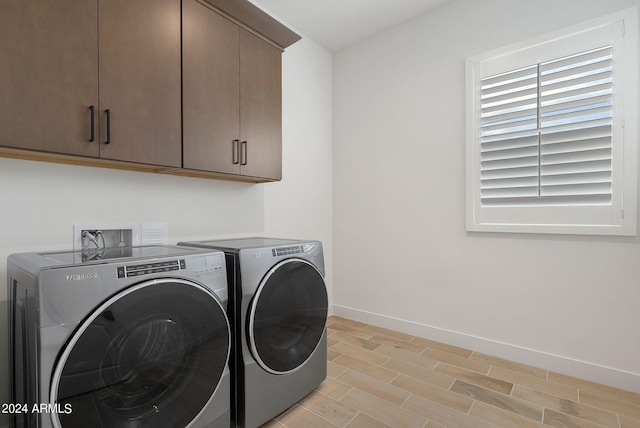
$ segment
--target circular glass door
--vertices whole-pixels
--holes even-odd
[[[313,265],[304,260],[295,258],[282,261],[274,266],[263,279],[251,303],[247,325],[251,352],[260,366],[269,372],[275,374],[284,374],[296,370],[308,359],[318,346],[323,333],[327,317],[328,305],[327,291],[322,275]]]
[[[114,428],[184,428],[196,417],[214,393],[226,367],[230,348],[229,324],[224,310],[217,298],[208,290],[194,283],[178,279],[149,280],[125,290],[105,302],[76,330],[59,359],[52,381],[51,402],[57,405],[59,413],[54,416],[54,425],[63,428],[105,427]]]

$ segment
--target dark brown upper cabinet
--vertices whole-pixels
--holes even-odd
[[[181,73],[180,66],[181,44],[181,31],[180,0],[99,0],[100,112],[100,158],[156,165],[181,167]]]
[[[28,1],[0,0],[0,146],[94,157],[99,157],[96,129],[94,125],[94,142],[91,142],[91,105],[96,115],[98,106],[98,52],[97,1],[57,0],[36,0]]]
[[[194,0],[186,0],[183,4],[183,115],[183,166],[189,169],[234,174],[240,174],[239,149],[239,140],[240,118],[239,113],[240,97],[239,50],[240,28],[234,23],[214,12],[204,5]]]
[[[281,57],[282,49],[245,29],[196,0],[185,0],[183,7],[183,168],[189,169],[239,175],[267,180],[281,180],[282,160],[282,108]]]
[[[31,0],[27,2],[7,0],[0,0],[0,122],[0,146],[61,154],[176,167],[181,166],[180,55],[180,0]]]
[[[282,179],[282,90],[281,67],[281,51],[249,32],[242,30],[240,34],[240,125],[240,156],[241,174],[251,176],[277,180]]]
[[[281,52],[300,37],[246,0],[32,0],[26,1],[0,0],[0,156],[27,159],[256,182],[281,180],[282,132]]]

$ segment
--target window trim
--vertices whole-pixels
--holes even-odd
[[[507,232],[636,236],[637,214],[638,101],[638,7],[632,7],[624,10],[467,59],[466,64],[466,110],[467,115],[466,138],[467,151],[466,166],[466,230],[474,232]],[[574,45],[576,40],[606,31],[616,25],[622,25],[621,31],[625,36],[614,42],[614,50],[623,46],[623,64],[615,69],[623,75],[624,94],[614,87],[614,109],[623,109],[623,120],[619,120],[618,113],[614,114],[615,131],[620,133],[612,143],[614,154],[612,161],[614,186],[611,205],[597,206],[554,206],[496,207],[482,206],[480,199],[480,114],[479,89],[482,66],[486,76],[508,71],[507,67],[501,69],[501,58],[508,58],[510,70],[517,66],[534,65],[537,60],[544,61],[578,52],[582,47],[571,48],[573,52],[565,50],[565,46]],[[546,57],[536,57],[543,51]],[[494,68],[487,71],[486,66]]]

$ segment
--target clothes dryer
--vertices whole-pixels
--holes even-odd
[[[89,255],[82,252],[53,252],[14,254],[8,257],[9,325],[11,395],[14,427],[73,428],[228,428],[230,423],[230,374],[228,364],[231,343],[230,326],[226,312],[228,292],[224,254],[218,251],[172,246],[147,246],[109,249]]]
[[[238,427],[255,428],[284,411],[314,389],[326,378],[327,364],[327,349],[326,326],[328,305],[322,244],[317,241],[308,241],[262,238],[245,238],[232,240],[188,242],[178,244],[225,251],[230,288],[230,309],[234,326],[235,354],[232,360],[235,404],[232,418]]]

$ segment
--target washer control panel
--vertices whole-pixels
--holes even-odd
[[[176,260],[170,260],[161,262],[137,264],[138,265],[117,266],[117,278],[125,278],[145,275],[159,273],[182,270],[186,268],[186,264],[185,259],[180,259]]]

